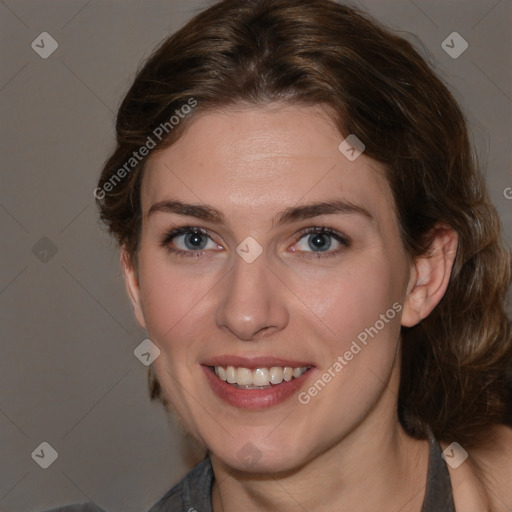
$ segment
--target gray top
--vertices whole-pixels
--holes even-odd
[[[213,512],[211,501],[211,491],[214,477],[210,459],[206,458],[200,463],[158,501],[148,512]],[[455,512],[449,473],[445,462],[441,456],[441,449],[439,444],[432,434],[429,434],[429,460],[426,491],[421,512]],[[105,512],[91,503],[78,504],[51,510],[46,512]]]
[[[455,512],[450,478],[447,466],[442,456],[442,451],[438,442],[429,429],[429,444],[430,448],[426,492],[421,512]]]

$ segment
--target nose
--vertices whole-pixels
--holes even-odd
[[[276,270],[271,270],[262,254],[260,257],[250,264],[237,255],[233,267],[224,280],[224,287],[218,292],[222,294],[216,310],[216,322],[218,327],[230,331],[238,340],[249,341],[256,341],[262,337],[284,329],[289,322],[289,314],[283,297],[284,285],[276,276]]]

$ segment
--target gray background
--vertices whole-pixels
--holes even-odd
[[[5,0],[0,2],[1,66],[0,86],[2,177],[0,192],[0,225],[2,241],[0,276],[0,319],[3,331],[0,364],[0,510],[4,512],[33,512],[71,502],[93,501],[109,512],[144,512],[158,499],[196,462],[173,418],[167,418],[161,406],[148,400],[145,367],[132,353],[146,335],[136,324],[122,282],[117,250],[99,226],[92,193],[101,168],[114,143],[114,115],[141,62],[162,39],[174,31],[207,3],[203,1],[117,0]],[[511,28],[512,0],[453,0],[449,2],[422,0],[357,2],[383,22],[416,43],[454,92],[468,116],[480,156],[487,164],[487,176],[491,195],[503,221],[508,245],[512,239],[512,201],[503,194],[511,185]],[[466,52],[454,60],[441,47],[441,42],[455,30],[470,44]],[[44,60],[30,47],[33,40],[46,30],[60,45],[50,57]],[[48,442],[58,453],[58,459],[47,469],[40,468],[30,455],[43,442]]]

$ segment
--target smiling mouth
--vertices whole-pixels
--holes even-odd
[[[243,367],[225,366],[209,366],[208,368],[221,380],[238,389],[268,389],[290,381],[300,377],[309,370],[311,366],[296,367],[282,366],[264,367],[253,369]]]

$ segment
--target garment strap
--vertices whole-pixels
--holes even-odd
[[[421,512],[455,512],[451,483],[448,469],[445,461],[442,457],[442,451],[439,443],[430,429],[428,429],[429,451],[429,463],[428,467],[426,491],[424,500]]]

